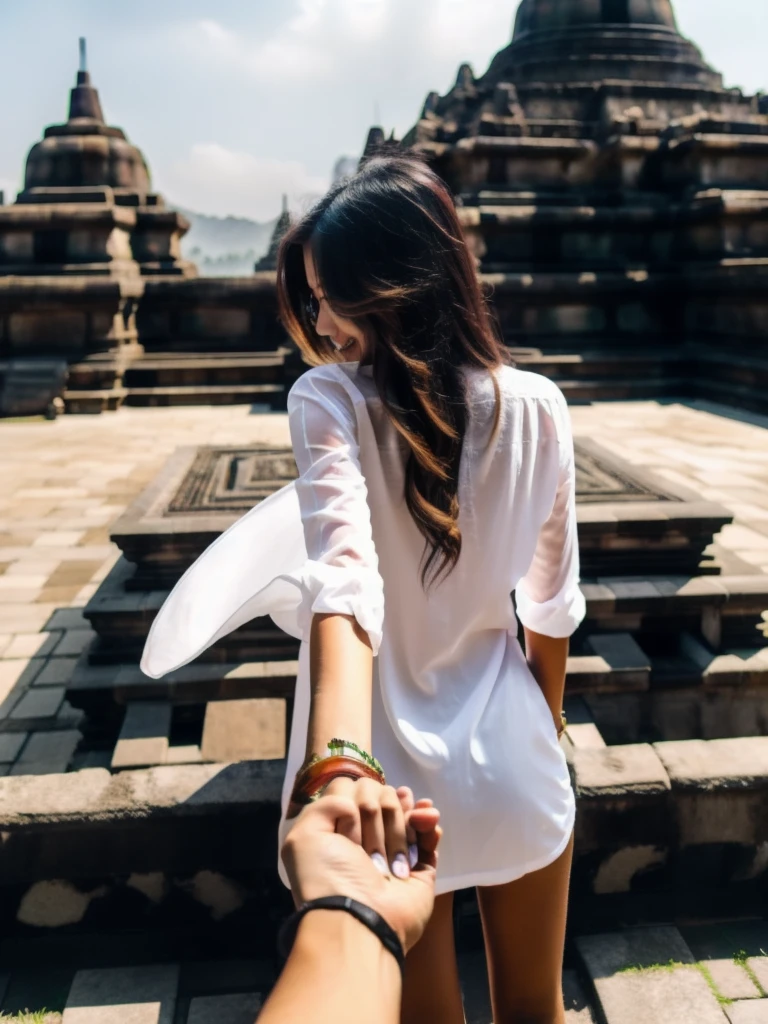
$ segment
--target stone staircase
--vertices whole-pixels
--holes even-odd
[[[768,413],[768,361],[765,350],[761,351],[756,342],[751,349],[743,345],[720,346],[703,343],[696,345],[691,357],[696,367],[695,388],[697,396],[728,405],[760,413]]]
[[[556,382],[571,404],[605,401],[662,399],[666,397],[687,397],[696,391],[691,379],[689,356],[675,343],[663,344],[657,341],[643,347],[627,347],[626,342],[609,345],[603,340],[592,342],[588,339],[575,343],[569,348],[564,347],[562,338],[554,338],[538,347],[511,347],[510,352],[515,363],[521,369],[541,373]]]
[[[22,953],[5,943],[3,972],[0,976],[0,1008],[6,1014],[47,1009],[46,1024],[184,1024],[253,1024],[279,973],[275,958],[241,950],[226,957],[193,953],[181,937],[159,950],[156,936],[138,934],[122,939],[96,933],[88,940],[74,940],[65,951],[53,942],[54,952],[29,967],[40,941],[31,940]],[[567,1024],[760,1024],[768,1018],[768,924],[755,920],[681,928],[663,926],[572,936],[568,942],[563,985]],[[458,957],[467,1024],[493,1024],[483,951],[463,948]]]
[[[96,412],[114,410],[122,405],[145,406],[167,406],[217,404],[255,404],[278,410],[284,409],[288,390],[303,367],[295,352],[286,346],[271,351],[145,352],[118,371],[94,360],[70,366],[68,385],[63,397],[69,412]]]

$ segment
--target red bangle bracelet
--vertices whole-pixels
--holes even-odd
[[[363,761],[344,755],[338,755],[321,759],[300,772],[295,781],[286,816],[289,820],[294,817],[338,776],[352,779],[369,778],[384,785],[384,780],[382,776]]]

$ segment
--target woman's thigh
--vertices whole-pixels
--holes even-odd
[[[562,972],[569,882],[573,848],[573,836],[563,855],[552,864],[506,885],[477,889],[484,931],[494,1024],[565,1024],[562,990]]]
[[[465,1024],[456,953],[453,925],[453,892],[437,897],[432,917],[420,941],[407,955],[404,980],[401,1020],[402,1024],[424,1024],[428,1022],[443,1024]]]

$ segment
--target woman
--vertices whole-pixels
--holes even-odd
[[[363,846],[383,871],[407,878],[409,851],[392,840],[393,816],[375,814],[368,779],[408,787],[439,806],[444,827],[433,919],[406,961],[402,1021],[464,1024],[452,926],[453,891],[477,885],[496,1024],[564,1024],[561,975],[575,801],[559,740],[568,640],[586,611],[579,587],[573,447],[566,403],[549,380],[505,365],[449,193],[439,178],[414,157],[371,159],[355,177],[336,186],[284,239],[278,261],[278,292],[283,323],[314,366],[298,380],[289,397],[289,423],[300,478],[242,518],[185,574],[152,626],[142,661],[144,671],[155,678],[191,660],[214,641],[258,615],[268,615],[302,641],[281,825],[283,840],[297,812],[339,775],[365,780],[352,788],[360,804]],[[517,639],[519,617],[525,633],[525,655]]]
[[[370,160],[355,177],[339,184],[286,235],[278,259],[278,291],[283,321],[306,357],[316,364],[293,388],[288,405],[293,447],[300,473],[297,489],[309,561],[306,573],[309,688],[297,696],[284,800],[308,798],[306,759],[340,752],[328,742],[340,737],[347,755],[374,753],[393,782],[430,797],[441,810],[444,829],[435,912],[424,936],[407,961],[402,1021],[464,1022],[452,929],[452,893],[476,885],[484,927],[495,1021],[562,1024],[564,1012],[560,985],[575,801],[559,740],[568,639],[585,614],[579,579],[575,510],[573,448],[564,396],[550,380],[505,366],[449,193],[435,174],[414,158],[402,156]],[[363,836],[368,853],[385,852],[384,835]],[[510,594],[514,589],[525,636],[523,655]]]

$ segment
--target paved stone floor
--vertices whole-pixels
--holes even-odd
[[[64,769],[78,740],[78,715],[64,700],[65,687],[79,655],[92,637],[81,610],[116,560],[117,550],[109,541],[110,526],[155,475],[178,445],[288,442],[287,417],[252,412],[245,407],[127,410],[97,418],[68,416],[57,421],[0,422],[0,704],[0,774],[46,773]],[[757,936],[709,942],[701,933],[680,938],[676,929],[660,929],[636,939],[622,935],[577,939],[580,973],[566,972],[570,1024],[592,1024],[599,1016],[611,1024],[653,1024],[657,1021],[738,1024],[768,1020],[768,933]],[[575,435],[590,437],[620,457],[726,506],[737,519],[719,535],[712,551],[727,573],[768,575],[768,420],[701,403],[688,405],[643,402],[574,407],[572,413]],[[141,988],[152,989],[147,1021],[185,1022],[214,1020],[229,1024],[250,1018],[270,983],[253,964],[210,967],[217,984],[206,987],[201,966],[163,965],[135,969],[117,958],[106,977],[83,962],[81,971],[51,969],[47,990],[40,972],[0,971],[0,1007],[13,1014],[25,1008],[64,1011],[64,1024],[77,1024],[81,1020],[138,1021],[132,1001]],[[469,1020],[475,1024],[490,1022],[481,955],[463,962]],[[94,1002],[106,984],[109,994],[108,1007]],[[132,999],[118,997],[123,985]]]
[[[247,406],[168,409],[127,409],[102,417],[70,416],[54,421],[0,422],[0,600],[0,775],[59,772],[68,762],[79,737],[76,728],[80,717],[64,700],[65,689],[79,655],[93,636],[81,611],[119,555],[109,538],[110,526],[159,471],[171,453],[184,444],[290,443],[286,416],[254,413]]]
[[[98,417],[70,416],[54,421],[0,422],[0,766],[0,774],[40,774],[64,769],[77,743],[79,715],[64,700],[65,689],[79,654],[93,636],[81,610],[116,560],[117,548],[109,542],[110,526],[153,478],[177,446],[194,444],[289,443],[286,415],[258,413],[244,406],[165,409],[126,409]],[[768,419],[706,404],[635,402],[573,407],[574,434],[591,437],[630,464],[641,466],[726,506],[737,519],[721,533],[712,549],[726,572],[738,575],[768,573]]]
[[[763,1024],[768,1018],[768,928],[763,921],[687,927],[657,926],[575,938],[572,960],[563,977],[567,1024],[742,1024]],[[49,956],[33,966],[0,971],[0,1019],[34,1024],[22,1011],[47,1012],[45,1024],[252,1024],[276,977],[276,963],[256,957],[248,959],[177,961],[161,956],[149,964],[140,954],[117,953],[106,938],[95,957],[93,936],[79,953],[76,938],[64,959]],[[484,955],[478,951],[458,956],[468,1024],[492,1024]]]

